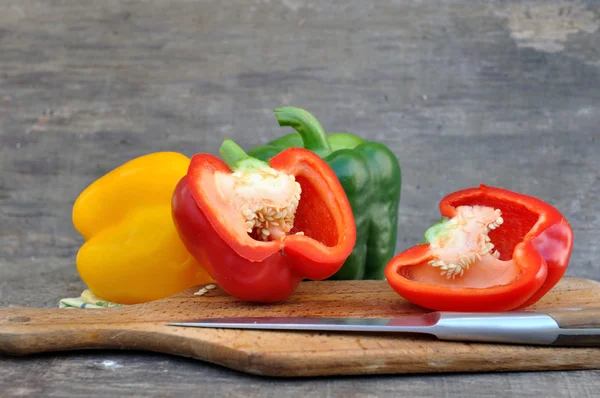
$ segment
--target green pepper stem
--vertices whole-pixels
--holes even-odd
[[[304,147],[317,153],[321,156],[331,153],[331,148],[326,135],[325,131],[317,119],[307,111],[296,107],[282,107],[274,110],[274,112],[280,126],[288,126],[294,128],[300,135],[304,143]]]
[[[227,165],[234,171],[240,170],[257,169],[266,168],[270,166],[267,163],[250,156],[238,145],[232,139],[225,139],[219,149],[219,154]]]

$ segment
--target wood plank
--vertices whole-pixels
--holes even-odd
[[[259,316],[362,317],[385,318],[424,313],[422,309],[400,298],[385,281],[324,281],[302,283],[297,293],[284,302],[270,305],[260,305],[239,301],[219,289],[211,290],[201,296],[195,296],[192,290],[160,301],[117,308],[94,310],[66,310],[19,307],[0,309],[0,352],[19,355],[53,351],[85,349],[132,349],[154,351],[196,358],[253,374],[284,377],[442,372],[581,369],[600,369],[600,348],[565,348],[450,342],[439,341],[431,336],[396,336],[380,334],[233,330],[171,327],[164,324],[170,321],[191,321],[199,318],[237,316]],[[535,308],[556,308],[557,298],[565,308],[600,306],[600,283],[583,279],[563,279]]]

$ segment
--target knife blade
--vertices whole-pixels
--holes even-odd
[[[394,318],[325,318],[303,317],[233,317],[200,319],[192,322],[169,322],[168,326],[207,328],[314,331],[347,332],[406,333],[422,333],[432,335],[441,340],[483,342],[540,345],[575,346],[600,346],[600,307],[598,308],[576,308],[560,309],[543,312],[535,311],[516,311],[501,313],[430,312],[423,315]]]

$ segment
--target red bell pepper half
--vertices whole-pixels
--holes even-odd
[[[314,153],[302,148],[287,149],[271,159],[269,164],[250,157],[231,140],[226,140],[219,151],[225,161],[209,154],[198,154],[192,157],[188,171],[176,187],[172,202],[172,212],[176,227],[183,242],[188,250],[206,269],[224,291],[242,300],[256,302],[276,302],[291,296],[302,279],[320,280],[327,278],[339,270],[352,251],[356,238],[356,229],[352,211],[347,196],[332,169]]]
[[[532,305],[545,295],[562,277],[568,265],[573,243],[573,232],[567,220],[552,206],[538,199],[504,189],[482,186],[475,188],[466,189],[451,194],[442,199],[439,206],[443,220],[429,228],[425,234],[425,243],[413,247],[395,256],[386,267],[386,278],[391,287],[400,295],[411,302],[432,310],[479,312],[486,311],[507,311]]]

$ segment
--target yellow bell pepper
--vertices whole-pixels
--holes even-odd
[[[157,152],[133,159],[103,176],[86,188],[75,201],[72,214],[74,227],[86,240],[77,254],[76,265],[80,276],[94,294],[108,301],[124,304],[132,304],[150,301],[166,297],[196,285],[211,282],[211,278],[201,265],[189,254],[178,236],[171,214],[171,201],[173,192],[180,179],[186,174],[190,161],[185,155],[172,152]]]

